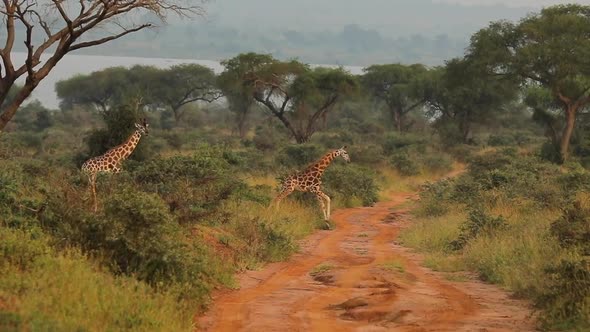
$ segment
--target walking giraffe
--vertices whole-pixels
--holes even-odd
[[[129,157],[136,147],[142,135],[143,134],[148,135],[149,129],[149,125],[144,117],[141,124],[135,123],[136,131],[123,143],[113,148],[112,148],[102,155],[87,160],[81,167],[81,171],[88,176],[89,184],[92,190],[94,211],[95,213],[98,207],[96,193],[96,179],[98,173],[119,173],[122,168],[122,162]]]
[[[305,170],[296,173],[289,176],[283,181],[281,191],[273,201],[276,205],[277,208],[281,200],[296,190],[304,192],[310,192],[316,195],[323,213],[325,221],[328,221],[330,217],[330,206],[331,200],[329,196],[322,192],[321,187],[322,182],[321,177],[326,169],[336,157],[341,156],[346,162],[350,162],[349,154],[345,151],[346,146],[330,152],[325,155],[317,162],[309,166]]]

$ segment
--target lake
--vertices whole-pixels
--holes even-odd
[[[92,55],[83,55],[71,54],[64,57],[34,91],[28,101],[37,99],[46,107],[53,109],[59,107],[59,102],[54,88],[56,82],[66,79],[78,74],[88,74],[92,72],[115,66],[131,67],[135,65],[149,65],[161,68],[166,68],[174,65],[186,63],[196,63],[210,68],[216,73],[220,73],[223,69],[219,61],[208,60],[186,59],[149,58],[133,57],[110,56]],[[16,66],[23,64],[27,53],[13,52],[13,61]],[[353,74],[362,74],[363,67],[359,66],[344,66],[344,68]],[[310,65],[313,67],[317,66],[338,67],[334,65]],[[20,84],[24,83],[24,77],[19,80]],[[46,59],[48,57],[43,57],[42,60]]]

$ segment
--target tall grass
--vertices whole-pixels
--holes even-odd
[[[3,260],[0,264],[0,331],[112,331],[117,330],[140,331],[189,331],[192,327],[193,308],[180,306],[176,295],[162,291],[155,291],[146,284],[133,278],[113,275],[103,270],[89,258],[73,248],[59,253],[54,251],[43,238],[31,233],[0,228],[0,246]]]
[[[590,309],[582,300],[589,295],[590,274],[584,254],[583,238],[589,233],[584,228],[589,219],[590,196],[585,193],[585,175],[576,175],[575,185],[570,184],[571,178],[567,169],[558,169],[527,156],[506,158],[502,155],[488,155],[484,154],[470,166],[468,172],[455,180],[436,183],[427,188],[421,195],[421,200],[414,212],[415,220],[409,227],[401,232],[400,241],[405,245],[416,249],[425,254],[425,265],[436,270],[452,272],[463,270],[476,271],[483,280],[498,284],[517,295],[531,299],[543,311],[540,315],[541,328],[580,331],[587,329]],[[571,210],[569,220],[563,216],[566,207]],[[555,229],[557,220],[562,220],[559,231]],[[561,236],[566,242],[561,241],[555,234],[561,230]],[[577,203],[569,207],[572,201]]]

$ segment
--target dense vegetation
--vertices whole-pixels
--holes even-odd
[[[415,211],[416,222],[401,234],[402,243],[427,253],[426,262],[430,268],[447,272],[455,272],[467,269],[477,271],[481,278],[490,282],[501,284],[519,296],[533,299],[536,305],[541,311],[539,317],[543,327],[554,329],[584,330],[590,328],[590,306],[590,268],[588,258],[588,245],[590,237],[590,173],[574,163],[561,168],[541,159],[532,151],[505,144],[499,147],[480,152],[469,157],[469,166],[466,172],[458,177],[428,184],[421,193],[421,199]]]
[[[184,65],[162,70],[150,67],[112,68],[57,83],[56,89],[61,100],[60,110],[48,110],[36,101],[21,107],[0,137],[0,330],[11,330],[188,330],[195,312],[206,308],[212,289],[234,286],[233,273],[285,258],[297,250],[297,240],[324,225],[314,196],[296,193],[282,203],[279,210],[267,209],[280,179],[332,150],[347,144],[352,164],[336,160],[324,175],[325,190],[336,207],[370,205],[394,191],[418,190],[417,183],[447,174],[459,162],[467,164],[467,171],[457,178],[429,184],[421,192],[422,199],[416,210],[417,221],[402,235],[403,242],[428,253],[427,263],[438,270],[476,270],[487,281],[501,284],[539,305],[541,327],[584,330],[589,319],[589,192],[588,90],[587,42],[574,43],[589,25],[588,6],[553,6],[516,24],[494,23],[476,34],[464,58],[449,60],[443,68],[396,64],[368,66],[364,75],[355,76],[339,68],[313,68],[298,61],[283,61],[266,54],[245,53],[222,62],[226,70],[219,75],[199,65]],[[123,173],[98,177],[99,212],[93,214],[86,180],[78,171],[85,159],[105,152],[130,135],[138,118],[146,116],[151,129],[125,164]],[[528,68],[529,56],[553,63],[557,70],[545,73],[539,64]],[[572,47],[567,58],[554,54],[563,41]],[[8,100],[18,94],[18,86],[7,95]]]

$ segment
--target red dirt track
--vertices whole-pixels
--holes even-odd
[[[270,264],[260,271],[249,271],[239,276],[240,290],[218,292],[214,297],[213,306],[206,315],[198,319],[199,330],[212,331],[282,331],[479,331],[534,331],[534,320],[527,302],[511,299],[508,294],[495,286],[484,284],[472,278],[460,282],[448,281],[444,274],[435,272],[421,266],[422,257],[396,244],[397,233],[408,221],[407,210],[400,205],[412,198],[412,194],[397,194],[390,201],[378,203],[373,207],[342,209],[334,212],[332,218],[336,226],[334,230],[317,232],[302,242],[302,251],[285,262]]]

